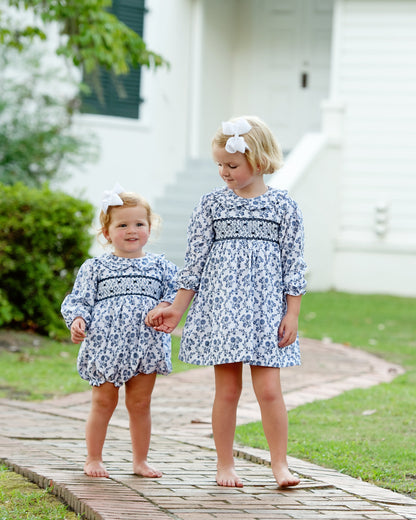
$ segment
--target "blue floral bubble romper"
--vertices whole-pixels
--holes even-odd
[[[304,234],[302,217],[299,208],[286,192],[269,187],[266,193],[258,197],[245,199],[235,194],[231,189],[223,187],[203,196],[194,211],[188,229],[188,243],[184,267],[178,275],[178,287],[196,291],[183,332],[179,358],[185,362],[198,365],[214,365],[237,362],[260,366],[281,367],[300,365],[299,339],[285,348],[278,348],[278,330],[281,321],[286,312],[286,295],[304,295],[306,285],[304,274],[306,265],[303,259]]]
[[[166,375],[171,372],[171,343],[169,335],[146,326],[144,322],[147,313],[161,301],[172,302],[175,296],[174,280],[177,273],[177,267],[162,256],[148,253],[142,258],[125,258],[109,254],[87,260],[80,268],[72,292],[62,301],[61,312],[69,329],[75,317],[82,317],[86,323],[86,337],[79,350],[77,366],[80,376],[94,386],[99,386],[106,382],[110,382],[119,387],[136,375],[156,373]]]

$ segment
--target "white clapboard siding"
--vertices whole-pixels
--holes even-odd
[[[346,101],[344,164],[341,185],[341,202],[339,220],[339,241],[357,245],[374,241],[391,249],[392,245],[400,243],[403,248],[416,249],[416,0],[346,0],[341,2],[338,17],[337,51],[334,57],[335,64],[334,95]],[[377,219],[383,220],[383,211],[386,219],[384,233],[377,233]]]

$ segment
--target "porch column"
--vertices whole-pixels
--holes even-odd
[[[201,92],[202,70],[203,25],[204,19],[204,11],[203,0],[192,0],[191,27],[190,70],[190,89],[189,132],[188,136],[189,144],[190,158],[198,158],[200,154],[200,138],[201,116]]]

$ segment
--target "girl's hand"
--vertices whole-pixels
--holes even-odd
[[[155,327],[161,325],[163,321],[161,318],[158,318],[158,311],[161,309],[171,306],[171,303],[165,302],[160,302],[159,304],[150,311],[148,313],[145,319],[145,324],[150,327]]]
[[[282,348],[286,347],[291,344],[296,340],[298,328],[298,317],[297,315],[287,313],[283,318],[280,324],[279,331],[279,338],[278,347]]]
[[[145,319],[145,324],[150,327],[153,327],[155,330],[163,332],[170,333],[174,330],[180,321],[183,314],[175,310],[172,305],[162,307],[160,303],[158,306],[151,310],[148,314]]]
[[[72,323],[70,328],[71,334],[71,339],[73,343],[78,343],[82,342],[85,338],[86,336],[85,331],[86,325],[84,319],[80,317],[77,317]]]

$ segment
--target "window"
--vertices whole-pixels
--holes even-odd
[[[99,81],[102,91],[102,96],[98,96],[93,89],[88,95],[82,95],[82,104],[81,111],[85,113],[122,117],[127,118],[138,119],[140,103],[143,101],[140,97],[141,68],[131,68],[129,74],[115,77],[104,69],[100,69],[99,73]],[[110,12],[117,16],[122,22],[141,36],[143,35],[143,26],[145,10],[144,0],[113,0]],[[92,89],[92,82],[86,79],[85,81]]]

